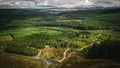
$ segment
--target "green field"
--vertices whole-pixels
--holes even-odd
[[[65,57],[64,61],[60,64],[56,65],[56,64],[51,65],[48,67],[55,68],[74,68],[72,67],[79,68],[80,66],[83,68],[82,64],[87,66],[84,68],[88,68],[90,65],[90,68],[119,68],[120,56],[119,50],[120,50],[120,22],[119,24],[120,18],[120,9],[114,9],[94,10],[80,10],[76,11],[62,12],[58,14],[52,14],[49,12],[39,12],[36,10],[30,11],[32,10],[8,9],[10,10],[5,9],[1,9],[0,12],[0,67],[4,68],[8,68],[7,65],[11,68],[44,68],[46,65],[43,63],[45,62],[33,60],[36,55],[40,54],[39,58],[44,58],[51,59],[57,61],[58,61],[63,58],[63,54]],[[21,65],[14,65],[12,64],[17,64],[16,63]],[[66,50],[66,55],[65,53]],[[103,64],[98,64],[101,63]]]

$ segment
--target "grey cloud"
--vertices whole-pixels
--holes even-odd
[[[120,6],[120,0],[95,0],[94,3],[94,4],[102,6]]]
[[[36,0],[39,2],[36,4],[41,5],[50,5],[61,6],[65,7],[63,6],[68,5],[68,7],[71,6],[80,6],[83,5],[81,6],[85,5],[89,5],[100,6],[104,6],[102,7],[107,6],[120,6],[120,0]]]
[[[45,6],[49,6],[64,7],[76,7],[87,6],[91,6],[89,5],[93,6],[91,5],[96,6],[103,6],[101,7],[112,6],[110,7],[115,6],[119,6],[120,8],[120,0],[0,0],[0,6],[3,7],[12,7],[10,6],[15,7],[36,7]]]

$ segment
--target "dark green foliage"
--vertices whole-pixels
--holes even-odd
[[[1,35],[8,34],[10,34],[14,36],[14,39],[9,45],[5,51],[7,52],[19,54],[24,55],[32,56],[37,54],[38,53],[37,49],[41,49],[45,47],[45,45],[49,45],[50,47],[61,48],[80,48],[86,45],[88,45],[94,42],[103,42],[105,43],[102,43],[98,46],[94,46],[92,47],[93,51],[91,50],[89,55],[92,59],[92,56],[98,58],[96,57],[104,58],[115,59],[116,57],[111,55],[114,54],[118,57],[117,58],[117,60],[119,56],[112,52],[115,48],[116,50],[114,51],[115,53],[118,49],[116,48],[118,48],[115,43],[119,43],[117,42],[106,41],[106,43],[104,41],[109,37],[105,35],[110,34],[112,34],[109,36],[115,36],[119,37],[119,33],[117,34],[116,32],[112,31],[109,33],[109,31],[104,32],[106,31],[101,32],[97,31],[88,31],[90,30],[120,30],[120,26],[119,21],[120,21],[119,16],[120,18],[120,13],[119,9],[111,9],[111,11],[108,11],[108,9],[100,10],[82,10],[66,12],[63,12],[59,14],[52,14],[49,12],[38,12],[41,10],[21,10],[16,9],[11,10],[0,10],[0,29],[3,29],[0,31]],[[96,37],[100,34],[102,36],[98,37]],[[76,21],[76,20],[80,20],[81,21]],[[107,46],[102,46],[105,45]]]
[[[14,53],[24,55],[30,55],[32,56],[38,53],[35,51],[38,49],[42,49],[46,46],[44,45],[49,45],[50,47],[61,48],[80,48],[88,44],[92,43],[91,39],[93,39],[90,37],[94,37],[98,35],[99,34],[94,34],[94,32],[92,31],[85,30],[85,31],[73,29],[66,28],[50,27],[38,27],[40,28],[36,27],[38,28],[22,28],[16,29],[10,30],[12,29],[1,31],[2,36],[3,35],[7,33],[9,34],[9,33],[13,35],[14,36],[14,40],[10,43],[9,44],[9,45],[6,50],[6,52]],[[91,35],[93,34],[94,36]]]
[[[93,10],[81,10],[68,12],[64,12],[59,14],[51,14],[48,12],[37,12],[41,10],[20,10],[14,9],[9,10],[5,9],[7,10],[0,10],[0,16],[1,20],[0,21],[0,25],[3,25],[0,28],[1,29],[12,28],[29,27],[44,26],[55,27],[53,26],[58,27],[56,26],[63,27],[69,27],[79,29],[85,30],[85,29],[89,30],[104,29],[112,29],[117,30],[115,29],[119,30],[120,28],[119,21],[120,21],[119,17],[120,17],[119,9],[115,9]],[[64,21],[59,21],[62,20],[72,20],[68,22]],[[73,20],[82,20],[82,22],[78,22]],[[110,12],[113,11],[115,12]],[[111,11],[108,11],[109,10]]]
[[[119,53],[120,49],[120,44],[119,40],[107,40],[105,41],[100,44],[94,44],[90,50],[89,50],[88,54],[88,58],[99,58],[110,59],[118,61],[120,61],[120,51]]]
[[[39,39],[33,39],[30,45],[28,46],[33,47],[34,47],[38,49],[40,49],[44,48],[45,44],[44,45],[44,41],[40,41]]]
[[[70,59],[66,61],[61,64],[62,65],[57,66],[57,68],[120,68],[120,64],[118,63],[119,64],[112,62],[114,61],[100,59],[95,59],[89,60],[91,59],[87,60],[89,59],[85,60],[83,60],[79,61],[75,59]]]
[[[23,47],[20,48],[12,46],[8,46],[5,51],[5,52],[18,54],[29,56],[33,56],[37,54],[39,52],[37,50],[30,48],[24,48],[26,47],[22,48]]]

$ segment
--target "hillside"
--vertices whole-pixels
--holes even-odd
[[[92,28],[92,30],[101,29],[116,30],[120,30],[119,20],[120,14],[120,9],[118,8],[116,9],[110,9],[98,10],[100,9],[92,10],[80,10],[76,11],[64,12],[56,14],[53,13],[56,13],[51,11],[49,12],[38,12],[38,10],[28,10],[20,9],[22,10],[16,9],[8,9],[8,10],[6,9],[2,10],[1,8],[0,12],[0,16],[1,20],[0,21],[1,21],[0,25],[2,25],[1,29],[8,28],[26,27],[33,27],[46,26],[55,27],[53,26],[65,27],[69,27],[79,29],[83,29],[83,30],[87,29],[91,30]],[[79,21],[80,20],[82,21]]]
[[[0,9],[0,67],[5,68],[57,68],[80,68],[78,67],[85,68],[119,68],[120,66],[120,51],[119,53],[120,47],[120,31],[120,22],[119,24],[120,18],[120,10],[119,8],[115,8],[111,9],[102,9],[86,10],[66,11],[57,12],[55,11],[43,11],[36,9]]]
[[[0,54],[0,67],[3,68],[44,68],[45,65],[46,64],[41,61],[37,61],[31,58],[26,57],[14,54]]]

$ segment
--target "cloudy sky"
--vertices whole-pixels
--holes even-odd
[[[86,7],[95,6],[110,7],[116,7],[114,6],[120,7],[120,0],[0,0],[0,8],[4,8],[5,6],[5,8],[10,7],[21,7],[19,8],[24,7],[31,7],[29,8],[33,7],[32,8],[36,7],[47,6],[62,7],[69,7],[67,8],[72,7]]]

